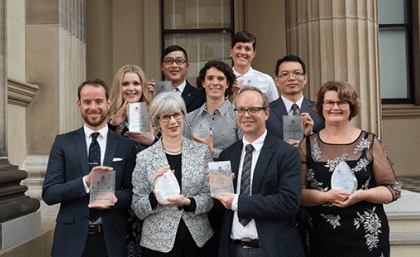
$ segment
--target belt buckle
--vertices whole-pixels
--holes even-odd
[[[247,245],[245,245],[253,240],[247,238],[245,239],[241,239],[242,244],[241,242],[243,248],[245,249],[249,249],[253,247]]]

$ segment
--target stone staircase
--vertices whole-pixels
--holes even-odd
[[[418,193],[406,190],[402,190],[402,195],[400,199],[390,204],[384,206],[389,221],[390,229],[391,257],[416,257],[420,256],[420,193]]]

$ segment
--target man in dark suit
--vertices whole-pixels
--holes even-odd
[[[78,89],[78,99],[77,104],[85,123],[82,128],[62,135],[57,135],[50,154],[42,191],[43,200],[49,205],[60,203],[60,209],[57,217],[52,252],[52,256],[122,256],[126,256],[126,222],[122,209],[130,207],[132,194],[131,175],[135,165],[135,157],[136,151],[134,141],[123,137],[108,129],[106,119],[111,102],[108,96],[108,88],[103,81],[96,79],[83,82]],[[89,205],[89,194],[92,174],[98,170],[112,170],[116,170],[115,195],[112,196],[113,206],[99,204]]]
[[[218,200],[214,203],[218,205],[222,204],[225,208],[219,248],[219,256],[227,256],[231,257],[242,256],[291,256],[295,257],[304,256],[296,225],[295,216],[299,206],[301,195],[301,167],[298,149],[267,133],[265,124],[270,112],[268,99],[259,89],[252,87],[245,87],[238,95],[235,103],[238,126],[243,130],[243,139],[225,149],[221,154],[219,160],[230,160],[234,177],[235,194],[225,194],[213,197]]]
[[[303,89],[307,81],[307,76],[304,63],[298,56],[288,55],[277,61],[275,83],[281,92],[281,96],[276,100],[270,103],[269,107],[271,111],[268,119],[266,123],[267,129],[273,135],[283,140],[283,115],[301,114],[304,127],[304,134],[307,135],[320,131],[324,126],[324,121],[316,115],[313,109],[314,102],[307,99],[303,96]],[[288,142],[296,147],[300,141],[292,140]]]
[[[160,67],[164,75],[166,80],[172,82],[172,86],[176,92],[177,92],[181,95],[185,102],[187,110],[187,113],[191,112],[198,108],[202,106],[206,100],[205,95],[200,93],[198,89],[190,84],[185,78],[187,72],[189,67],[188,56],[184,48],[177,45],[171,45],[166,48],[162,54]],[[154,84],[153,80],[148,82],[149,87],[153,88]]]

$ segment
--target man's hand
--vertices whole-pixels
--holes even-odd
[[[112,205],[98,204],[93,203],[88,205],[89,208],[93,208],[102,210],[109,209],[111,206]],[[117,203],[117,199],[118,200],[115,195],[110,192],[105,192],[103,196],[103,197],[110,198],[113,202],[114,204]],[[108,194],[110,195],[105,195]]]
[[[213,198],[218,200],[223,204],[226,209],[231,209],[232,207],[232,203],[234,199],[235,195],[236,194],[231,193],[227,193],[227,194],[220,195],[216,195],[212,196]]]
[[[90,187],[91,184],[91,180],[92,172],[95,172],[99,170],[103,171],[107,171],[109,172],[113,170],[113,168],[112,167],[102,166],[97,166],[93,168],[90,172],[85,178],[85,182],[87,187]]]

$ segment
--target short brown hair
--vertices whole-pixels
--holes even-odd
[[[358,114],[360,109],[360,102],[357,94],[355,89],[348,82],[336,81],[328,81],[318,90],[316,102],[314,106],[314,110],[318,116],[324,120],[325,119],[322,113],[323,111],[323,104],[325,93],[328,91],[337,91],[340,100],[344,100],[349,102],[350,106],[350,110],[349,121]]]
[[[238,94],[235,99],[235,106],[236,104],[236,100],[239,96],[241,94],[244,92],[249,91],[253,91],[259,93],[262,99],[262,107],[268,108],[269,106],[269,101],[267,97],[259,88],[251,86],[244,86],[246,87],[242,88]]]
[[[215,60],[210,60],[212,61],[207,62],[204,67],[200,70],[199,75],[196,82],[197,87],[201,93],[206,94],[205,90],[203,86],[203,83],[205,79],[207,70],[208,70],[214,67],[215,68],[220,71],[223,72],[226,77],[227,81],[228,87],[225,92],[225,96],[230,96],[234,93],[232,88],[235,81],[236,77],[233,72],[232,68],[228,67],[230,66],[224,62]]]
[[[243,32],[237,32],[232,39],[231,48],[232,48],[239,42],[245,42],[243,43],[251,42],[253,47],[253,51],[257,50],[256,49],[256,37],[250,33],[245,31],[241,31]]]
[[[84,86],[87,85],[92,85],[97,87],[98,86],[102,86],[104,88],[106,97],[106,100],[108,100],[109,96],[108,87],[105,82],[97,78],[95,79],[87,80],[81,83],[78,88],[78,98],[80,101],[80,93]]]

